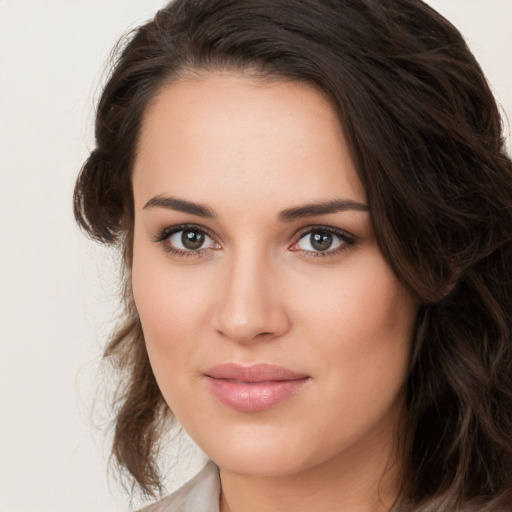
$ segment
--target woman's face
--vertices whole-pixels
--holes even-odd
[[[388,457],[400,415],[416,307],[388,266],[377,245],[363,189],[333,107],[323,94],[304,85],[260,80],[226,73],[183,79],[165,87],[146,111],[133,176],[135,211],[133,290],[153,371],[167,403],[188,433],[221,468],[239,473],[259,475],[289,475],[321,465]]]

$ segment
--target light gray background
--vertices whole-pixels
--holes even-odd
[[[112,253],[89,242],[77,231],[72,218],[71,201],[74,177],[92,145],[93,105],[110,48],[122,33],[151,16],[164,2],[160,0],[0,0],[0,302],[2,338],[0,344],[0,512],[59,512],[126,511],[129,503],[120,488],[106,478],[105,457],[107,450],[100,431],[92,427],[90,411],[98,381],[96,374],[102,345],[117,315],[117,267]],[[505,112],[512,117],[512,74],[510,52],[512,45],[512,0],[429,0],[432,4],[462,30],[480,61]],[[188,477],[200,463],[194,454],[191,463],[180,468],[177,479]]]

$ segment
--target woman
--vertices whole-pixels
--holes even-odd
[[[147,510],[268,511],[428,511],[511,510],[512,498],[511,312],[512,308],[512,165],[504,151],[499,114],[482,72],[456,29],[420,0],[288,0],[178,0],[161,10],[153,21],[137,29],[121,51],[99,103],[96,125],[97,146],[81,170],[74,193],[77,222],[95,239],[122,247],[126,274],[126,321],[108,344],[105,354],[125,379],[117,400],[113,456],[146,494],[153,495],[161,488],[156,449],[172,414],[213,461],[187,486]]]

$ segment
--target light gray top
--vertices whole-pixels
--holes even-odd
[[[220,490],[220,482],[218,468],[213,462],[209,462],[194,478],[189,481],[176,491],[158,502],[144,508],[139,512],[219,512]]]

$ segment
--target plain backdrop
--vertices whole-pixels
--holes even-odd
[[[73,183],[81,164],[93,146],[93,111],[109,51],[119,36],[148,18],[165,3],[161,0],[0,0],[0,304],[1,324],[0,369],[0,512],[58,512],[127,511],[129,502],[123,490],[106,473],[108,446],[100,429],[107,419],[90,415],[97,388],[103,386],[97,375],[102,346],[119,312],[117,301],[117,262],[113,253],[86,240],[74,224],[71,207]],[[461,30],[485,70],[505,114],[512,117],[512,0],[429,0]],[[202,461],[184,440],[181,447],[183,463],[169,480],[174,486],[197,470]]]

